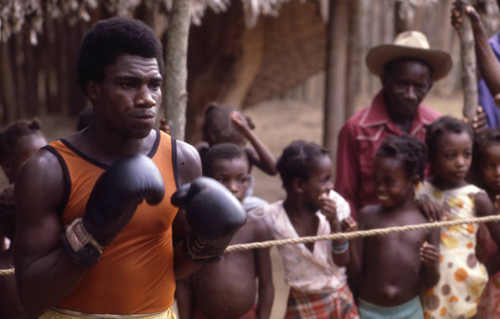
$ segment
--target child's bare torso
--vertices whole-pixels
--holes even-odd
[[[414,230],[404,232],[392,233],[385,235],[367,237],[363,239],[363,266],[361,278],[360,297],[364,300],[382,306],[394,306],[402,304],[412,299],[418,295],[422,284],[420,249],[424,242],[428,240],[430,234],[429,230]],[[370,229],[426,223],[427,221],[417,208],[407,209],[382,210],[380,206],[370,206],[359,218],[364,218],[363,229]]]
[[[225,254],[221,261],[217,263],[207,264],[195,273],[193,277],[193,291],[195,303],[195,307],[199,310],[208,318],[236,318],[242,316],[250,310],[256,301],[256,293],[257,287],[256,280],[257,274],[255,250],[245,250]],[[249,220],[235,235],[231,241],[230,245],[258,241],[255,230],[259,221],[253,220]]]

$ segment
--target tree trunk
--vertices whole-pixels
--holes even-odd
[[[180,140],[184,140],[186,118],[187,94],[186,86],[187,80],[187,57],[188,39],[190,23],[190,0],[174,0],[172,10],[170,14],[169,25],[167,32],[167,37],[165,61],[165,84],[164,88],[165,100],[165,116],[170,127],[170,134],[174,137]]]
[[[57,69],[57,92],[58,100],[57,104],[50,108],[50,111],[59,113],[63,113],[68,106],[67,105],[71,98],[70,96],[69,79],[66,77],[69,73],[69,63],[68,42],[71,35],[64,19],[60,18],[55,21],[55,25],[57,29],[57,39],[56,43],[58,50],[58,57],[56,61]]]
[[[323,131],[323,145],[328,149],[332,151],[332,155],[336,152],[338,141],[338,133],[346,118],[346,85],[347,59],[349,15],[349,5],[347,0],[330,0],[328,27],[327,25],[327,46],[325,80],[325,91]],[[335,167],[335,156],[332,156],[333,167]]]
[[[38,71],[40,66],[38,56],[36,53],[38,48],[32,45],[29,41],[28,36],[24,39],[25,49],[24,47],[26,57],[25,62],[25,73],[26,101],[26,105],[24,105],[25,112],[23,116],[31,118],[31,117],[38,116],[39,109],[40,107],[39,103],[38,88]]]
[[[18,102],[18,107],[16,110],[14,118],[18,119],[26,116],[24,109],[26,105],[27,99],[26,88],[25,67],[26,63],[25,58],[25,45],[31,45],[25,43],[26,40],[22,32],[15,36],[14,40],[15,46],[13,47],[14,51],[14,55],[13,56],[15,60],[16,99]]]
[[[2,116],[3,116],[2,120],[3,124],[7,124],[9,122],[13,120],[14,111],[19,107],[16,103],[14,91],[14,80],[12,72],[11,63],[11,57],[10,53],[9,48],[11,42],[7,41],[0,44],[0,77],[1,101],[3,109]]]
[[[474,40],[470,22],[469,19],[462,19],[462,23],[457,30],[460,40],[461,70],[462,68],[462,81],[464,96],[463,114],[472,124],[472,118],[476,115],[476,111],[478,103],[477,81],[476,72],[476,59],[474,45]],[[463,10],[468,2],[462,0],[458,6],[458,8]],[[461,14],[465,17],[465,11]]]

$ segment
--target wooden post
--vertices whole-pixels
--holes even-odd
[[[334,168],[338,142],[338,134],[346,118],[346,83],[348,43],[349,7],[348,1],[344,0],[330,0],[329,16],[327,30],[327,47],[325,77],[325,94],[324,109],[323,132],[323,145],[332,152],[332,162]]]
[[[190,23],[190,0],[174,0],[168,26],[167,35],[165,61],[165,82],[163,90],[164,98],[165,116],[170,127],[170,134],[177,139],[182,140],[184,139],[185,130],[187,98],[186,81],[187,83],[187,57],[188,39]]]
[[[470,22],[469,19],[463,19],[461,24],[457,31],[460,39],[460,51],[462,75],[462,83],[464,95],[463,115],[472,123],[472,119],[476,114],[478,102],[476,67],[476,59],[474,47],[474,40]],[[457,0],[455,4],[457,8],[462,11],[462,16],[466,15],[464,11],[465,7],[469,4],[467,0]]]

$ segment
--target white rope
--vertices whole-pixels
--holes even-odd
[[[266,248],[274,246],[281,246],[291,244],[310,243],[310,242],[330,240],[345,239],[351,239],[359,237],[365,237],[377,235],[382,235],[390,233],[434,228],[454,226],[463,224],[482,223],[500,221],[500,215],[492,215],[488,216],[465,219],[458,219],[428,223],[401,226],[357,231],[342,233],[336,233],[318,236],[310,236],[277,240],[231,245],[226,248],[225,253],[243,250],[247,250],[261,248]]]

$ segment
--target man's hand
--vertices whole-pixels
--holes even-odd
[[[76,263],[85,268],[89,267],[96,263],[104,247],[110,244],[113,240],[132,218],[138,206],[144,199],[151,205],[159,204],[163,199],[165,190],[162,175],[152,160],[145,155],[129,155],[114,162],[99,178],[94,186],[87,203],[83,217],[75,219],[73,223],[67,227],[66,231],[62,238],[64,246]]]
[[[478,106],[476,113],[476,116],[474,117],[471,125],[475,135],[485,130],[487,126],[487,119],[486,114],[481,106]],[[467,123],[469,122],[467,118],[463,118],[463,122]]]
[[[226,187],[212,178],[204,177],[199,177],[192,182],[181,186],[171,197],[172,204],[178,207],[186,210],[186,217],[190,227],[190,232],[188,236],[185,240],[185,255],[195,262],[202,263],[220,260],[224,251],[229,244],[233,236],[246,221],[247,216],[239,201],[234,196]]]

